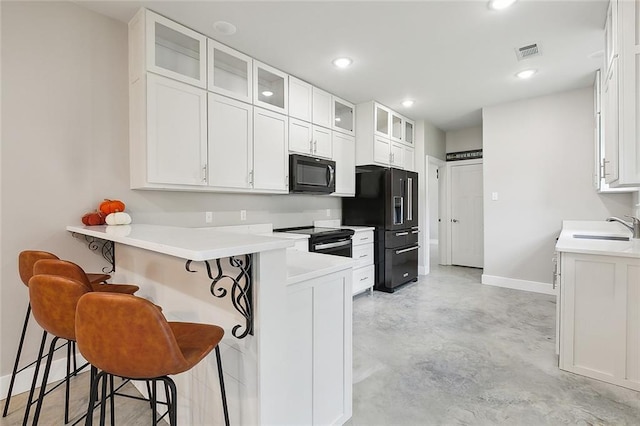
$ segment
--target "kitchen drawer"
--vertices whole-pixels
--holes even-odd
[[[370,231],[356,231],[352,238],[352,242],[353,246],[355,246],[374,242],[374,237],[373,230],[368,230]]]
[[[353,269],[355,269],[369,265],[374,263],[374,248],[373,243],[363,244],[365,245],[354,246],[352,250],[352,257],[356,262]]]
[[[370,265],[362,268],[354,269],[353,272],[353,295],[357,294],[370,288],[374,285],[374,281],[375,275],[374,265]]]
[[[405,230],[385,231],[385,248],[395,248],[402,247],[415,244],[418,242],[418,236],[419,232],[418,229],[403,229]]]

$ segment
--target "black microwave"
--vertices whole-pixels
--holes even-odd
[[[291,193],[329,194],[335,192],[335,161],[294,154],[289,155],[289,189]]]

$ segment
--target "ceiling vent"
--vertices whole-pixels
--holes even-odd
[[[515,50],[518,61],[520,61],[532,57],[542,55],[538,44],[534,43],[528,45],[517,48]]]

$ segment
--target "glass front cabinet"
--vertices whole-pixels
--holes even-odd
[[[254,60],[253,79],[254,77],[253,92],[253,104],[279,113],[288,114],[288,76],[287,74],[261,62]]]
[[[252,89],[253,80],[252,76],[253,68],[252,58],[211,39],[208,39],[208,90],[214,92],[240,100],[244,102],[251,103],[253,94]]]
[[[146,46],[147,70],[154,73],[158,74],[202,88],[206,88],[206,37],[190,29],[147,10],[146,15]]]
[[[333,97],[333,130],[352,135],[354,135],[355,129],[355,106],[348,102],[334,96]]]

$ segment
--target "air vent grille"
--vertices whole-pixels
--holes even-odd
[[[540,49],[537,43],[533,43],[528,45],[517,48],[515,50],[518,61],[532,57],[541,55]]]

